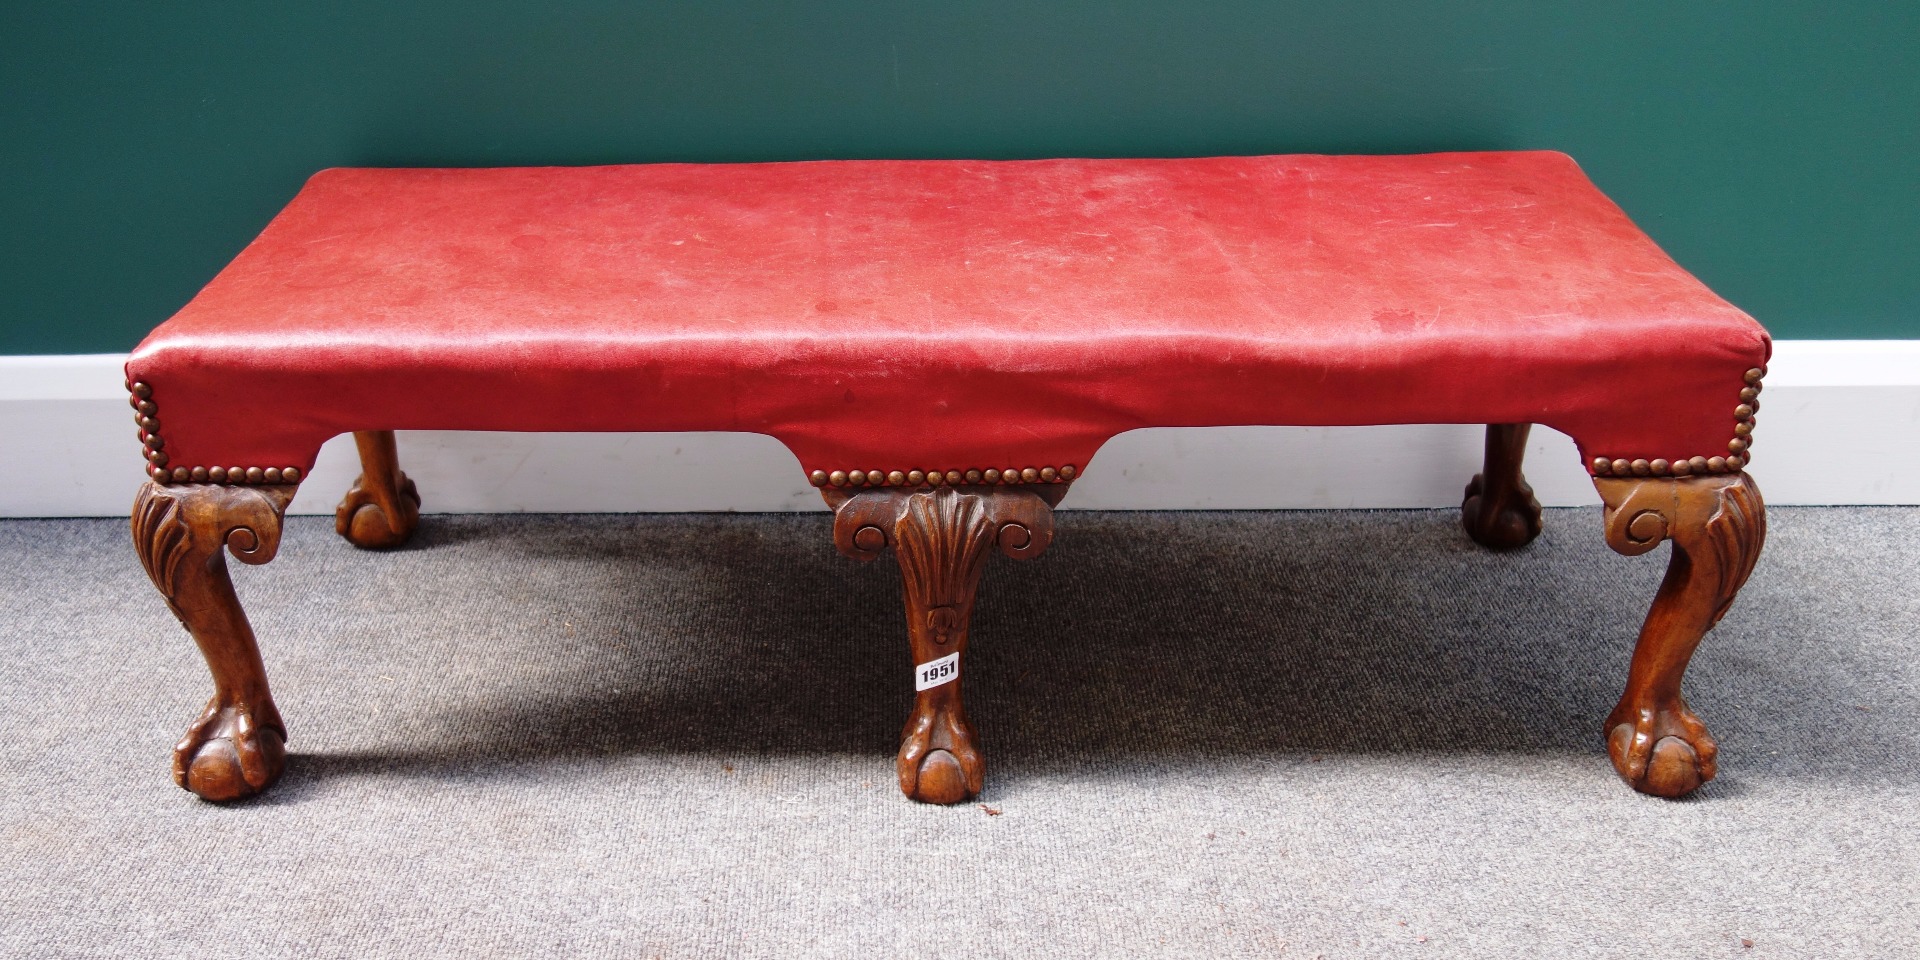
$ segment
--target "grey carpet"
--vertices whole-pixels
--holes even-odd
[[[1636,796],[1611,774],[1598,735],[1666,555],[1622,559],[1601,544],[1598,510],[1550,511],[1544,538],[1512,556],[1473,549],[1448,511],[1061,515],[1056,547],[1038,562],[989,566],[967,669],[969,702],[990,759],[985,809],[917,807],[897,794],[890,759],[910,691],[896,570],[835,555],[824,516],[429,517],[414,548],[384,555],[353,551],[317,519],[294,519],[273,565],[235,568],[293,736],[288,774],[267,799],[227,809],[199,803],[168,781],[167,751],[210,691],[202,663],[140,574],[121,521],[0,522],[0,948],[10,957],[1539,957],[1887,957],[1920,955],[1920,509],[1779,509],[1754,580],[1695,661],[1688,692],[1723,744],[1722,777],[1684,803]]]

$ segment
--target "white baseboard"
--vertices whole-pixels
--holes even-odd
[[[1252,427],[1147,429],[1123,434],[1102,447],[1062,507],[1093,509],[1224,509],[1437,507],[1458,505],[1464,483],[1478,469],[1483,432],[1475,424],[1336,428]],[[770,437],[747,434],[506,434],[421,431],[400,434],[402,464],[420,485],[428,512],[603,512],[784,511],[824,509],[790,452]],[[1772,504],[1920,504],[1920,341],[1778,341],[1770,369],[1753,474]],[[124,355],[0,357],[0,441],[9,455],[0,460],[0,517],[125,516],[144,474],[122,386]],[[1598,501],[1567,437],[1542,427],[1534,431],[1525,471],[1546,505],[1589,505]],[[294,513],[328,514],[358,470],[350,437],[330,441],[291,509]]]

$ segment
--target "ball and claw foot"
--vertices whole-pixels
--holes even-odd
[[[1485,474],[1476,474],[1466,488],[1462,511],[1463,526],[1473,540],[1491,549],[1510,550],[1525,546],[1538,536],[1542,529],[1541,507],[1530,486],[1522,479],[1516,479],[1504,497],[1486,495]]]
[[[1680,700],[1668,704],[1635,706],[1622,702],[1608,719],[1607,750],[1617,772],[1635,790],[1658,797],[1677,798],[1689,794],[1714,777],[1717,771],[1717,747],[1703,722]]]
[[[353,484],[336,511],[336,532],[356,546],[365,549],[387,549],[403,545],[418,526],[420,499],[415,482],[400,472],[392,500],[396,507],[399,517],[389,517],[381,497],[369,488],[364,474]]]
[[[276,715],[262,719],[248,705],[222,705],[216,697],[174,749],[173,773],[177,784],[207,801],[222,802],[238,800],[257,794],[275,782],[282,773],[285,762],[285,734]]]
[[[897,761],[897,771],[902,792],[913,800],[934,804],[956,804],[977,796],[984,784],[984,758],[976,747],[973,731],[963,714],[944,706],[917,702],[904,731]]]

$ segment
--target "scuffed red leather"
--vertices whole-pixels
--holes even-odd
[[[1536,422],[1570,433],[1590,456],[1679,459],[1726,454],[1744,370],[1765,364],[1771,345],[1762,327],[1674,264],[1561,153],[1521,152],[1379,157],[1284,156],[1171,160],[875,161],[497,169],[334,169],[317,174],[253,244],[131,355],[129,376],[150,384],[171,465],[310,466],[321,442],[350,430],[757,431],[782,440],[808,469],[954,469],[1085,464],[1105,439],[1134,427],[1182,425]]]

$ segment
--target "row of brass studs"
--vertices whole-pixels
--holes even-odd
[[[968,485],[1002,485],[1069,482],[1077,475],[1077,468],[1071,464],[1060,467],[954,470],[942,471],[890,471],[870,470],[835,471],[813,470],[809,476],[810,483],[816,487],[856,487]]]
[[[1652,460],[1640,459],[1635,460],[1595,458],[1591,465],[1593,474],[1600,476],[1669,476],[1682,477],[1699,474],[1739,472],[1747,464],[1747,459],[1737,455],[1726,457],[1699,457],[1670,461],[1658,458]]]
[[[295,467],[278,468],[240,467],[196,467],[174,467],[170,471],[158,470],[155,479],[164,482],[184,483],[261,484],[299,483],[301,471]],[[155,470],[150,470],[150,475],[156,474]]]
[[[135,411],[135,420],[140,429],[138,434],[143,446],[143,453],[150,465],[147,472],[158,481],[165,482],[167,472],[164,468],[169,456],[164,451],[164,441],[158,435],[159,423],[156,418],[157,408],[151,399],[152,391],[148,384],[141,382],[129,382],[125,384],[130,394],[129,402]]]
[[[135,411],[135,419],[140,428],[139,434],[149,466],[147,473],[156,483],[167,483],[278,484],[299,482],[301,471],[296,467],[188,467],[180,466],[168,467],[170,456],[164,451],[165,443],[159,434],[160,427],[150,385],[143,382],[128,382],[126,386],[130,394],[130,404]]]
[[[1597,456],[1590,465],[1595,476],[1672,476],[1681,477],[1704,474],[1737,473],[1752,461],[1752,437],[1765,368],[1751,368],[1744,375],[1745,386],[1739,393],[1740,403],[1733,411],[1735,420],[1734,437],[1728,443],[1729,456],[1695,457],[1670,461],[1663,459],[1611,459]]]

